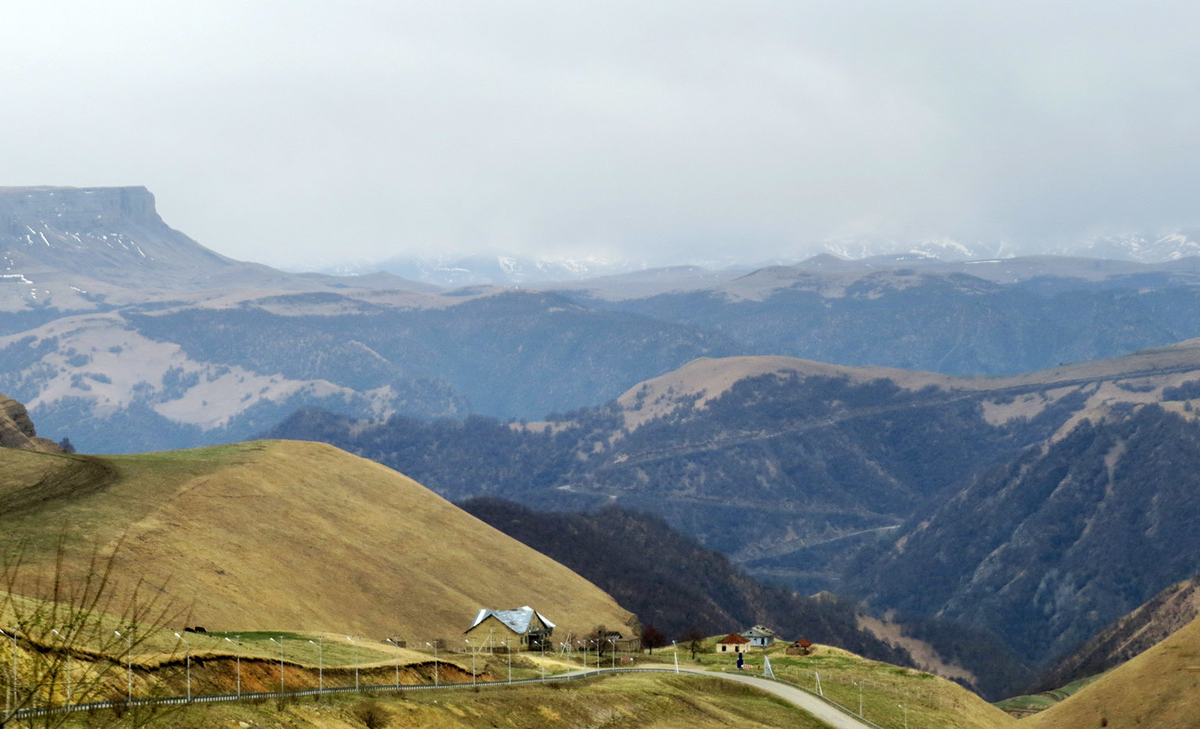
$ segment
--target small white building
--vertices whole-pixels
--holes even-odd
[[[773,630],[762,625],[756,625],[740,634],[740,635],[749,640],[751,646],[765,648],[771,646],[775,641],[776,634]]]

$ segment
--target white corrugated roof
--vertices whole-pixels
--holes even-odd
[[[509,627],[515,632],[522,635],[528,631],[532,619],[535,614],[546,627],[552,629],[557,626],[528,605],[514,610],[498,610],[480,609],[470,628],[476,627],[490,616],[493,616]]]

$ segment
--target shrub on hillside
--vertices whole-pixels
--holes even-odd
[[[368,729],[381,729],[389,725],[391,718],[390,713],[375,699],[367,699],[356,704],[352,711],[355,717],[361,721]]]

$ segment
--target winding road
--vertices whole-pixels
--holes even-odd
[[[695,669],[681,668],[678,673],[715,677],[752,686],[783,699],[807,712],[835,729],[875,729],[874,726],[863,722],[851,715],[841,711],[817,697],[795,687],[753,675],[719,673]],[[674,666],[646,666],[651,668],[674,671]]]

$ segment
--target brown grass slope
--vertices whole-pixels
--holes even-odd
[[[1064,701],[1020,722],[1020,726],[1030,729],[1079,729],[1095,727],[1154,727],[1158,729],[1194,729],[1200,725],[1200,618],[1192,622],[1157,645],[1112,671]]]
[[[414,642],[445,638],[457,643],[479,607],[510,608],[530,604],[559,624],[559,635],[584,632],[599,623],[624,626],[634,617],[598,588],[556,562],[497,531],[395,471],[320,443],[266,441],[186,451],[103,458],[0,449],[0,549],[21,541],[29,543],[28,572],[47,574],[52,568],[57,535],[66,534],[73,559],[81,560],[92,542],[110,549],[123,537],[117,573],[126,590],[136,577],[192,611],[190,622],[214,630],[264,630],[328,631],[371,636],[398,635]]]

